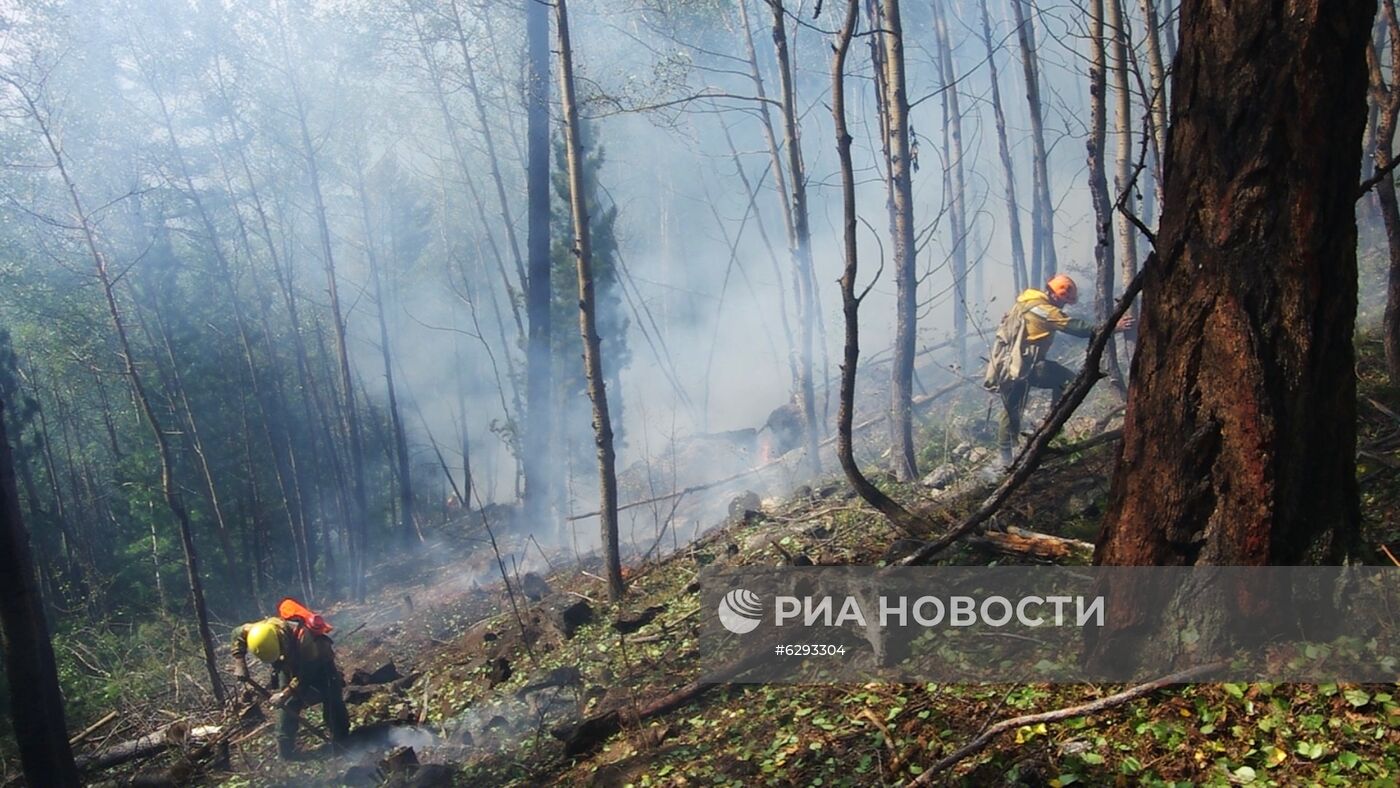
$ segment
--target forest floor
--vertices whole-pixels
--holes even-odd
[[[226,770],[203,774],[204,785],[299,785],[875,785],[903,783],[998,720],[1101,698],[1118,688],[1104,685],[958,685],[952,684],[720,685],[668,713],[629,723],[571,756],[555,732],[611,709],[625,717],[700,677],[697,575],[703,566],[784,565],[800,554],[819,564],[878,564],[899,536],[835,477],[787,499],[736,501],[726,522],[670,556],[630,569],[628,598],[619,606],[608,605],[597,568],[570,561],[539,584],[527,582],[511,608],[489,550],[470,555],[445,545],[394,558],[376,569],[374,599],[326,611],[342,632],[336,648],[346,676],[394,662],[397,681],[351,688],[354,746],[334,756],[303,732],[304,759],[289,763],[276,759],[271,730],[234,746]],[[1395,785],[1400,779],[1400,706],[1395,685],[1321,686],[1256,683],[1179,685],[1100,714],[1021,729],[959,765],[945,782],[952,784]],[[1358,464],[1367,548],[1400,544],[1400,395],[1385,385],[1378,340],[1359,337]],[[1053,456],[998,514],[1000,524],[1092,542],[1105,504],[1116,443]],[[924,436],[926,467],[946,465],[941,490],[880,480],[885,489],[951,523],[985,496],[991,486],[982,452],[968,447],[989,437],[985,414],[962,416]],[[1103,426],[1113,397],[1101,389],[1061,440],[1071,443]],[[1016,561],[966,544],[945,553],[942,562],[971,565]],[[427,767],[389,773],[385,756],[405,745]],[[560,612],[593,614],[570,633]],[[619,620],[642,623],[622,636],[612,624]]]

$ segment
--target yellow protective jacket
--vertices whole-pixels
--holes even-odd
[[[1047,294],[1039,290],[1028,289],[1019,296],[1016,302],[1003,318],[996,331],[983,382],[985,389],[1000,393],[1006,385],[1022,380],[1030,373],[1035,364],[1044,359],[1053,341],[1055,332],[1062,331],[1072,335],[1086,337],[1092,335],[1093,325],[1083,320],[1070,317],[1053,304]]]
[[[1093,324],[1078,318],[1070,317],[1052,303],[1046,293],[1037,289],[1027,289],[1017,298],[1017,304],[1025,307],[1024,318],[1026,329],[1025,341],[1033,345],[1043,354],[1053,342],[1055,332],[1061,331],[1072,336],[1081,337],[1091,337],[1094,328]]]
[[[276,685],[297,689],[308,674],[321,675],[329,671],[334,671],[334,657],[331,638],[315,633],[298,623],[272,617],[263,621],[274,625],[277,630],[282,657],[273,664]],[[234,630],[232,641],[232,653],[238,664],[246,673],[247,638],[250,628],[259,622],[249,622]]]

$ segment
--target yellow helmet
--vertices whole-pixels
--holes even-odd
[[[246,639],[249,650],[262,661],[269,664],[278,660],[281,656],[281,647],[277,624],[273,621],[263,620],[251,625],[248,630]]]

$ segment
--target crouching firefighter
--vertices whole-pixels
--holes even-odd
[[[1056,273],[1047,283],[1044,290],[1026,289],[999,323],[984,380],[985,388],[1000,395],[1003,407],[999,428],[999,462],[1004,469],[1012,463],[1014,446],[1021,432],[1023,411],[1031,387],[1052,390],[1052,409],[1076,377],[1076,373],[1047,357],[1056,333],[1062,332],[1075,337],[1088,338],[1094,333],[1094,324],[1065,314],[1061,308],[1077,303],[1077,285],[1068,275]],[[1131,330],[1134,321],[1130,313],[1117,323],[1116,331]]]
[[[348,713],[343,698],[343,678],[335,663],[330,623],[289,597],[279,604],[277,616],[242,625],[235,630],[233,637],[234,674],[238,681],[259,690],[263,688],[249,677],[246,656],[249,651],[273,669],[270,702],[279,708],[277,739],[279,755],[286,760],[296,756],[296,739],[302,710],[320,703],[332,743],[343,741],[349,733]]]

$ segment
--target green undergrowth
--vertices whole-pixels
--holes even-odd
[[[462,770],[463,784],[734,785],[879,785],[905,782],[1000,719],[1088,702],[1119,689],[1101,685],[869,685],[720,686],[680,710],[627,727],[587,756],[566,760],[553,738],[543,731],[508,750],[471,759]],[[1396,785],[1400,778],[1400,692],[1395,685],[1305,685],[1255,683],[1176,686],[1104,713],[1018,729],[957,766],[946,780],[957,785]],[[433,716],[449,721],[559,665],[578,665],[590,682],[609,689],[582,701],[585,715],[610,702],[642,704],[694,679],[700,673],[695,650],[697,597],[691,584],[701,567],[713,561],[778,565],[801,552],[820,564],[878,564],[898,534],[839,485],[835,491],[818,485],[813,495],[765,507],[764,515],[731,524],[692,549],[635,576],[622,609],[600,605],[598,621],[534,657],[516,652],[513,663],[522,668],[509,682],[488,690],[481,670],[452,673],[453,651],[443,648],[440,669],[454,676]],[[1053,455],[997,518],[1000,523],[1092,542],[1106,504],[1113,459],[1112,445]],[[1366,403],[1369,397],[1400,413],[1400,400],[1377,373],[1377,343],[1360,337],[1360,443],[1391,436],[1400,423]],[[1366,543],[1392,542],[1400,474],[1361,460]],[[877,483],[902,501],[917,503],[951,525],[991,489],[986,482],[945,498],[916,484],[900,485],[876,475]],[[622,649],[607,621],[654,606],[666,608],[656,621],[630,636],[647,642]],[[1013,561],[960,546],[944,555],[948,563],[983,564]],[[599,584],[584,577],[570,591],[598,598]],[[1073,444],[1079,436],[1071,433],[1059,445]],[[959,468],[970,479],[976,469]]]

